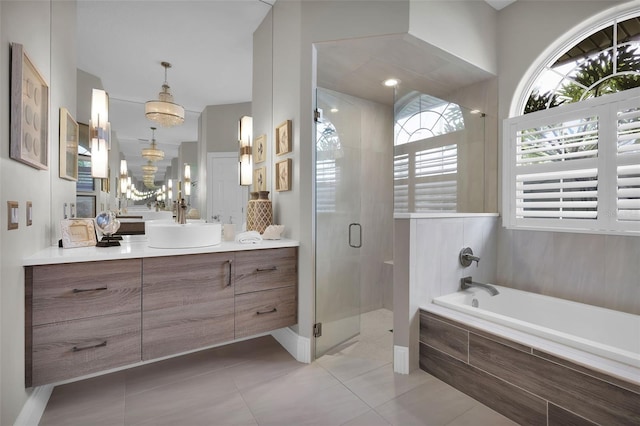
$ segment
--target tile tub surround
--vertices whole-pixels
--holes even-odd
[[[518,423],[547,425],[560,424],[599,424],[604,425],[640,423],[640,386],[587,369],[522,344],[513,342],[467,325],[426,311],[421,310],[420,351],[420,368],[430,373]]]

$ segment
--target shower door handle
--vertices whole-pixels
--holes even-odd
[[[349,246],[353,248],[361,248],[362,246],[362,228],[361,224],[357,223],[351,223],[349,226]],[[358,230],[358,242],[354,245],[353,238],[353,231],[352,231],[356,226]]]

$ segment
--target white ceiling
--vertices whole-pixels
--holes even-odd
[[[164,79],[164,70],[160,63],[166,61],[172,64],[167,77],[175,102],[184,106],[187,112],[184,125],[168,129],[159,127],[155,136],[159,148],[165,151],[165,160],[157,163],[159,170],[156,176],[161,179],[172,158],[177,156],[180,142],[197,140],[198,116],[206,106],[248,102],[252,99],[252,59],[253,33],[267,14],[274,0],[79,0],[77,8],[77,29],[78,68],[99,77],[110,96],[110,120],[131,172],[141,180],[141,166],[146,162],[140,157],[141,150],[149,144],[153,123],[144,118],[144,103],[157,97]],[[392,102],[392,92],[379,86],[380,80],[392,74],[417,89],[429,90],[435,96],[451,87],[487,77],[475,70],[462,65],[408,36],[398,36],[322,44],[319,60],[319,85],[387,103]],[[508,0],[486,0],[492,7],[499,9],[514,1]]]

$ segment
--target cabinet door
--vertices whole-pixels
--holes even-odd
[[[227,341],[234,340],[234,297],[233,280],[235,264],[233,253],[204,254],[151,258],[143,258],[142,347],[143,359],[146,360],[187,351]]]
[[[237,262],[237,266],[235,278],[235,290],[236,294],[241,294],[251,292],[296,285],[297,281],[297,248],[280,248],[278,249],[265,249],[240,252],[236,255]]]

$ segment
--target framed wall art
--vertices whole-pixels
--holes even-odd
[[[282,155],[291,152],[292,148],[291,140],[291,136],[292,124],[291,120],[287,120],[276,127],[275,135],[276,155]]]
[[[291,181],[292,159],[287,159],[276,163],[275,168],[276,187],[276,191],[289,191],[291,188]]]
[[[48,169],[48,115],[49,89],[47,84],[42,76],[26,54],[22,45],[14,42],[11,47],[11,124],[10,157],[37,169],[44,170]]]
[[[254,170],[253,177],[253,192],[260,191],[266,191],[266,167],[261,167]]]
[[[78,177],[78,152],[79,130],[79,126],[66,108],[62,107],[60,110],[60,124],[59,147],[59,177],[66,180],[77,181]]]
[[[252,150],[253,154],[253,163],[259,163],[266,161],[267,146],[267,142],[266,135],[264,134],[257,137],[254,141]]]

